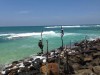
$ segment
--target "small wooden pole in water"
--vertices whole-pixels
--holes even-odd
[[[46,63],[47,71],[46,75],[48,75],[49,70],[48,69],[48,40],[46,40],[47,44],[47,52],[46,59],[47,57]]]
[[[71,39],[70,41],[70,51],[71,49]]]
[[[62,42],[62,51],[63,49],[63,38],[61,38]]]
[[[42,36],[43,30],[41,32],[41,40],[43,40]]]
[[[46,40],[47,44],[47,63],[48,61],[48,40]]]
[[[87,51],[87,38],[88,36],[86,34],[85,39],[85,48]]]

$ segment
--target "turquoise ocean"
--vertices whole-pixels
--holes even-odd
[[[61,36],[60,29],[61,31],[61,26],[59,25],[53,26],[53,25],[51,26],[12,26],[4,27],[0,27],[0,64],[6,64],[10,63],[15,60],[19,60],[27,57],[33,54],[38,54],[36,53],[41,52],[40,48],[38,46],[38,42],[41,38],[41,32],[43,29],[43,37],[44,51],[46,51],[46,40],[48,40],[49,50],[52,50],[60,47],[61,45]],[[85,39],[85,37],[90,40],[97,39],[95,38],[100,38],[100,26],[99,24],[97,25],[62,25],[62,26],[64,30],[64,34],[63,38],[64,42],[64,45],[69,45],[71,40],[72,43],[78,42]]]

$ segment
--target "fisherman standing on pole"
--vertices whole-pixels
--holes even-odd
[[[61,40],[62,42],[61,51],[63,51],[63,39],[64,31],[61,25]],[[59,58],[58,62],[59,66],[59,72],[60,70],[60,66],[61,60],[60,55],[59,53]]]
[[[41,33],[41,38],[38,43],[38,47],[39,46],[41,50],[41,54],[43,54],[43,41],[42,37],[43,29]]]
[[[61,38],[62,38],[64,34],[64,31],[61,25]]]

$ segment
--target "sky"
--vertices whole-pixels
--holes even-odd
[[[21,26],[36,25],[34,26],[39,25],[68,25],[85,24],[100,24],[100,0],[0,0],[0,26]]]

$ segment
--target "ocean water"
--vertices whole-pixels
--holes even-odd
[[[38,54],[36,53],[41,52],[40,48],[38,46],[38,42],[40,38],[41,40],[41,32],[43,29],[43,37],[44,51],[46,51],[46,40],[48,40],[49,50],[52,50],[57,48],[61,46],[61,35],[60,31],[61,26],[17,26],[11,27],[11,26],[9,27],[0,27],[0,64],[6,64],[10,63],[15,60],[19,60],[27,57],[33,54]],[[65,26],[66,25],[62,26],[64,30],[64,34],[63,38],[64,42],[64,45],[69,45],[71,40],[72,43],[78,42],[85,39],[86,36],[86,39],[92,40],[96,38],[100,38],[100,25],[71,25]]]

